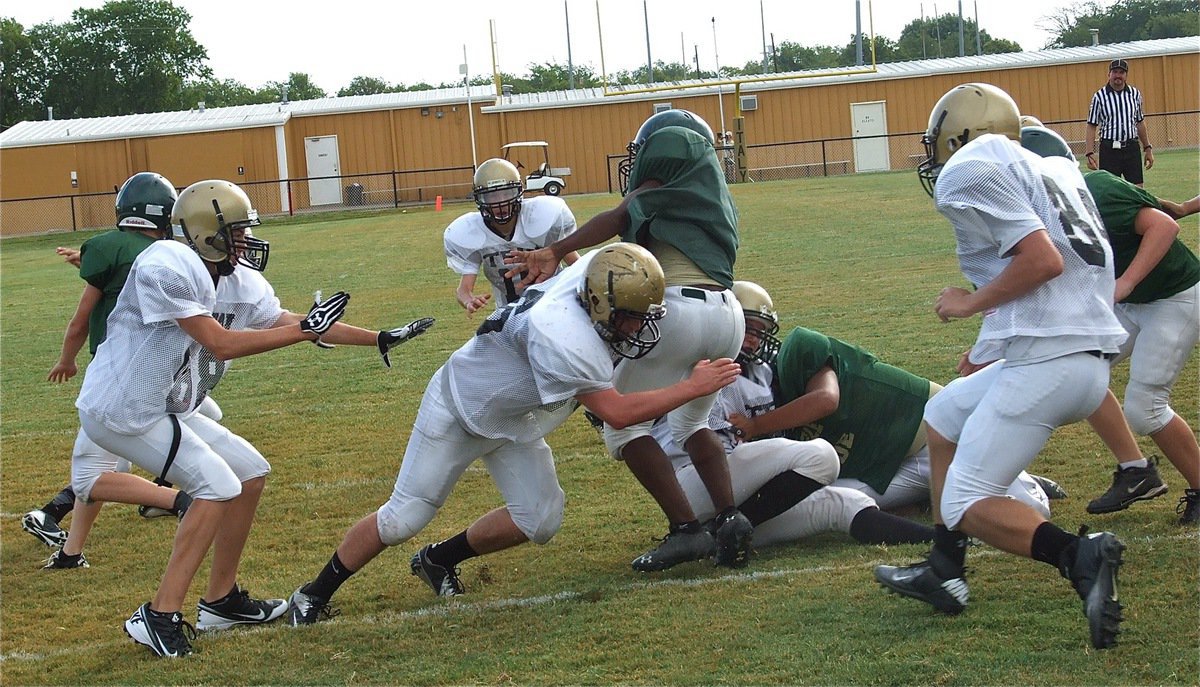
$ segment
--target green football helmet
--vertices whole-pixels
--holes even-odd
[[[1043,126],[1025,126],[1020,131],[1020,139],[1022,147],[1043,157],[1059,156],[1075,161],[1076,159],[1067,142],[1062,136],[1050,129]]]
[[[652,115],[640,126],[634,138],[627,146],[628,156],[618,163],[618,182],[622,195],[627,194],[629,175],[638,151],[652,134],[666,127],[679,126],[692,130],[707,139],[710,145],[715,146],[715,137],[711,128],[702,118],[692,112],[681,109],[669,109]]]
[[[140,172],[127,179],[117,193],[115,211],[117,227],[123,229],[144,230],[168,232],[171,225],[170,218],[178,195],[172,184],[161,175],[150,172]]]

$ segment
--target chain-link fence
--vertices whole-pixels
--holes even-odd
[[[433,204],[439,196],[448,201],[470,199],[472,166],[460,166],[363,174],[240,183],[262,217],[281,215]],[[724,146],[717,148],[729,182],[763,182],[850,174],[865,171],[913,171],[925,155],[920,131],[880,136],[747,144],[745,148],[746,179],[739,179],[734,147]],[[0,200],[0,237],[111,227],[114,221],[115,192]],[[1148,136],[1157,151],[1200,147],[1200,110],[1146,116]],[[1069,142],[1077,156],[1083,157],[1087,123],[1083,120],[1045,122]],[[609,192],[617,191],[617,166],[626,153],[607,155]]]
[[[745,145],[745,179],[739,179],[735,147],[722,145],[716,149],[724,167],[727,182],[764,182],[811,177],[835,176],[870,171],[895,171],[914,170],[926,155],[921,139],[923,131],[873,136],[767,143],[749,143]],[[1148,136],[1157,151],[1200,147],[1200,111],[1148,115],[1145,120]],[[1086,120],[1072,120],[1045,123],[1066,139],[1078,157],[1083,158]],[[608,154],[609,192],[617,191],[617,166],[628,154]]]
[[[353,209],[372,209],[432,204],[440,197],[447,201],[465,200],[471,198],[471,182],[472,166],[395,171],[371,174],[306,178],[240,183],[262,217]],[[115,192],[0,200],[0,237],[105,228],[114,226]]]

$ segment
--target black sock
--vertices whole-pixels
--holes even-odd
[[[427,553],[428,560],[435,564],[447,568],[452,568],[463,561],[480,555],[470,545],[467,538],[466,529],[457,535],[431,546]]]
[[[750,521],[752,525],[756,526],[783,513],[825,485],[802,475],[792,470],[787,470],[773,477],[737,507]]]
[[[341,585],[357,571],[348,570],[343,564],[335,551],[330,560],[315,580],[302,587],[302,593],[328,599],[339,589]]]
[[[176,495],[173,504],[172,511],[177,514],[182,511],[186,511],[189,506],[190,508],[191,497],[183,491],[179,490]]]
[[[941,574],[952,572],[959,573],[965,565],[965,558],[968,536],[960,531],[951,531],[943,524],[934,525],[933,547],[934,551],[941,554],[945,561],[957,567],[957,571],[937,571]]]
[[[692,520],[684,523],[674,524],[670,525],[669,531],[672,533],[692,534],[700,531],[702,526],[698,520]]]
[[[211,600],[202,599],[206,604],[211,605],[218,605],[222,603],[227,600],[230,596],[240,589],[235,581],[233,588],[225,595],[218,599],[209,601]]]
[[[897,544],[931,542],[934,538],[934,528],[885,512],[876,507],[868,507],[856,514],[850,525],[849,533],[857,541],[867,544]]]
[[[51,517],[57,522],[62,520],[65,516],[73,510],[76,496],[70,486],[67,486],[58,493],[53,499],[40,509]]]
[[[1068,576],[1070,568],[1073,564],[1078,547],[1078,537],[1063,530],[1052,523],[1048,521],[1043,523],[1034,532],[1031,547],[1031,558],[1046,563],[1060,570],[1064,577]]]

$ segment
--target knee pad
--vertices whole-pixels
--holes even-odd
[[[533,543],[541,545],[547,543],[559,530],[562,525],[565,500],[565,493],[558,488],[552,498],[541,501],[537,504],[535,509],[529,509],[514,505],[508,505],[510,514],[515,524]]]
[[[430,502],[414,498],[410,498],[402,502],[391,499],[377,510],[377,528],[381,541],[388,546],[395,546],[411,538],[428,524],[436,514],[438,509]]]
[[[643,423],[637,425],[633,425],[621,430],[617,430],[605,424],[602,432],[606,447],[611,457],[617,460],[623,460],[622,451],[627,444],[636,439],[645,436],[651,436],[650,430],[654,423]]]
[[[1127,385],[1123,407],[1124,413],[1133,432],[1142,436],[1154,434],[1164,428],[1173,418],[1175,414],[1169,404],[1169,388],[1154,386],[1131,380]]]

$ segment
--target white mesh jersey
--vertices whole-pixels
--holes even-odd
[[[961,272],[979,289],[994,280],[1009,263],[1008,253],[1027,235],[1044,228],[1065,262],[1063,273],[1029,293],[984,313],[982,326],[970,359],[977,363],[1004,357],[1011,362],[1034,362],[1090,349],[1113,353],[1126,335],[1113,313],[1114,270],[1112,252],[1098,212],[1075,163],[1060,157],[1041,158],[1001,135],[985,135],[968,143],[950,159],[938,176],[935,191],[936,208],[954,225]]]
[[[444,247],[448,268],[461,275],[482,273],[492,285],[494,302],[497,309],[517,299],[520,294],[512,280],[504,277],[507,268],[504,264],[504,257],[513,249],[531,250],[547,246],[574,232],[576,228],[576,220],[563,199],[547,196],[523,199],[511,239],[504,239],[487,227],[481,214],[477,211],[464,214],[452,222],[444,232]]]
[[[546,282],[529,288],[520,299],[495,312],[483,322],[475,336],[453,354],[444,366],[444,377],[453,410],[468,431],[479,436],[525,442],[544,437],[564,421],[577,406],[574,396],[612,388],[613,352],[595,331],[578,295],[594,251]]]
[[[196,409],[224,371],[224,366],[205,363],[216,359],[202,354],[202,347],[175,323],[177,319],[223,313],[219,320],[228,328],[244,319],[248,326],[261,326],[269,319],[272,324],[282,312],[266,279],[238,273],[253,271],[239,269],[229,278],[223,278],[224,307],[218,307],[218,291],[205,265],[192,249],[176,241],[157,241],[138,256],[108,322],[108,334],[86,372],[76,406],[115,432],[132,435],[142,433],[167,413],[187,413]],[[252,295],[260,301],[255,308],[246,307]]]
[[[727,418],[735,413],[751,418],[775,409],[775,401],[771,387],[773,372],[769,366],[761,363],[751,363],[733,383],[721,389],[717,394],[709,419],[709,427],[717,432],[728,455],[736,446],[737,442]],[[691,463],[690,457],[684,449],[674,442],[669,424],[664,417],[656,421],[650,432],[670,459],[676,471]],[[772,438],[779,435],[770,435],[759,438]]]
[[[238,266],[230,276],[222,277],[218,280],[213,317],[224,327],[231,330],[262,329],[273,327],[285,311],[270,284],[260,271]],[[207,348],[201,348],[197,367],[199,384],[186,374],[177,379],[169,396],[169,405],[173,404],[171,400],[191,397],[190,390],[193,386],[199,386],[199,396],[196,402],[196,408],[206,395],[213,390],[233,361],[220,361]]]

